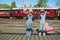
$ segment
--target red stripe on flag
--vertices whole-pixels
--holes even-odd
[[[47,33],[53,33],[53,31],[54,29],[52,25],[50,27],[47,22],[45,25]]]

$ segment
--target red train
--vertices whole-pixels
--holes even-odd
[[[13,17],[18,18],[22,18],[27,16],[28,14],[23,11],[25,9],[23,8],[14,8],[11,10],[0,10],[0,17],[6,17],[11,18],[9,17],[15,18]],[[41,9],[43,9],[48,12],[50,13],[46,13],[46,17],[49,18],[59,18],[60,20],[60,9],[58,8],[27,8],[27,10],[32,9],[33,11],[33,13],[32,13],[34,17],[36,17],[37,18],[39,14]]]

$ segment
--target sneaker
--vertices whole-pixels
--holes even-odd
[[[41,36],[41,33],[39,33],[39,36]]]
[[[43,33],[43,37],[44,36],[47,34]]]

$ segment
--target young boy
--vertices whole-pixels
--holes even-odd
[[[35,19],[34,18],[32,14],[32,10],[30,9],[26,18],[26,34],[27,36],[31,36],[32,32],[32,23],[34,22],[31,22]]]
[[[40,26],[38,32],[39,36],[43,34],[44,37],[46,33],[45,30],[45,22],[46,14],[43,9],[42,11],[41,9],[41,12],[39,16],[38,17],[39,23],[40,21]]]

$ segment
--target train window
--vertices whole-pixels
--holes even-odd
[[[60,9],[60,8],[58,9],[59,11]]]
[[[8,12],[4,11],[3,14],[6,14]]]
[[[46,11],[49,12],[49,10]]]
[[[18,13],[20,13],[20,10],[17,10]]]
[[[6,10],[2,10],[1,12],[0,10],[0,14],[7,14],[9,12]]]
[[[60,13],[60,11],[57,12]]]
[[[23,13],[22,9],[20,12],[21,13]]]
[[[36,14],[37,14],[37,12],[33,12]]]
[[[16,10],[15,13],[18,13]]]
[[[50,10],[46,10],[47,14],[49,14]]]

